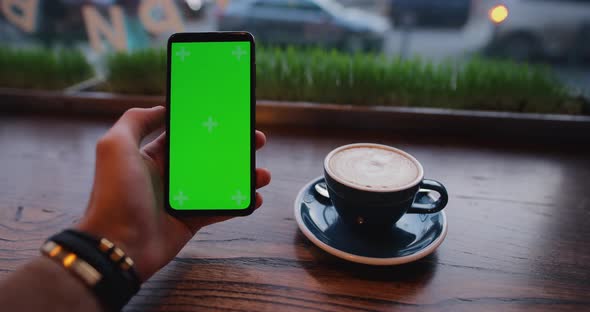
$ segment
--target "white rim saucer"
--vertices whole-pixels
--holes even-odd
[[[439,237],[425,248],[411,255],[399,257],[380,258],[361,256],[349,253],[335,248],[321,241],[306,227],[301,218],[301,206],[300,204],[303,198],[303,193],[321,178],[324,176],[321,176],[313,179],[302,188],[298,193],[294,203],[294,208],[295,218],[299,228],[305,236],[317,246],[323,250],[339,258],[353,262],[370,265],[380,265],[380,266],[404,264],[418,260],[434,252],[444,240],[447,234],[448,228],[446,215],[444,211],[440,211],[443,221],[443,227],[442,232]]]

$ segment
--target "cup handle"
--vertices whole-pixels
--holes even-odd
[[[414,202],[410,208],[408,209],[407,213],[413,213],[426,214],[435,213],[441,211],[446,205],[448,201],[448,196],[446,188],[439,182],[434,180],[424,179],[421,183],[419,187],[421,189],[429,190],[437,192],[441,196],[433,203],[423,204]]]

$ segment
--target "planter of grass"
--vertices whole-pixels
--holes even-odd
[[[258,63],[257,67],[258,97],[264,99],[313,102],[367,106],[419,107],[518,112],[581,114],[583,109],[583,100],[571,97],[564,86],[556,79],[547,68],[504,61],[473,59],[464,64],[449,62],[436,65],[418,58],[410,60],[388,59],[382,56],[359,54],[352,56],[333,51],[314,50],[276,49],[261,49],[257,55]]]
[[[417,107],[474,110],[564,114],[584,114],[585,99],[571,97],[566,88],[554,77],[549,69],[541,66],[521,64],[505,61],[473,59],[464,64],[449,62],[436,65],[418,58],[409,60],[391,59],[381,55],[365,54],[352,55],[339,52],[316,49],[292,49],[257,48],[257,98],[266,100],[368,106]],[[108,77],[104,88],[110,92],[125,94],[163,95],[165,91],[166,55],[164,50],[151,50],[125,54],[117,54],[110,57],[108,63]]]
[[[0,87],[4,88],[21,89],[48,90],[62,90],[67,87],[93,77],[94,71],[92,67],[81,52],[76,50],[60,50],[54,51],[46,49],[15,49],[4,47],[0,47]]]
[[[475,59],[463,64],[448,62],[436,65],[418,58],[409,60],[389,59],[379,55],[365,54],[352,55],[316,49],[291,49],[257,48],[257,124],[327,127],[372,128],[400,132],[404,131],[459,135],[495,136],[502,135],[513,138],[530,137],[576,140],[590,138],[590,120],[587,100],[571,96],[567,89],[554,77],[549,69],[543,67],[480,59]],[[113,54],[107,58],[107,79],[98,87],[91,88],[92,92],[17,95],[3,92],[3,99],[11,99],[12,107],[89,113],[118,114],[131,107],[149,107],[164,103],[166,71],[166,52],[162,49]]]
[[[167,67],[165,50],[156,50],[154,49],[134,52],[129,54],[125,53],[119,53],[111,55],[107,57],[107,72],[106,82],[99,89],[104,91],[122,94],[147,95],[164,95],[166,91],[166,73]]]

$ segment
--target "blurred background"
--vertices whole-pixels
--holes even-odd
[[[0,12],[0,42],[1,46],[18,48],[43,47],[54,49],[80,49],[99,74],[104,74],[105,56],[114,52],[130,52],[151,48],[163,47],[169,34],[179,31],[247,30],[254,34],[258,43],[264,46],[311,46],[348,53],[373,53],[392,58],[419,58],[435,64],[451,60],[460,64],[474,58],[508,59],[517,63],[541,64],[549,67],[574,95],[590,96],[590,0],[329,0],[93,0],[3,0]]]

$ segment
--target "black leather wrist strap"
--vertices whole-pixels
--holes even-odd
[[[91,279],[80,276],[91,288],[102,303],[110,310],[118,311],[139,291],[140,282],[133,268],[133,261],[125,255],[123,251],[106,239],[100,239],[86,233],[70,229],[57,234],[49,238],[41,250],[50,257],[62,262],[65,267],[74,271],[78,274],[90,271],[92,274],[84,274],[95,277]]]

